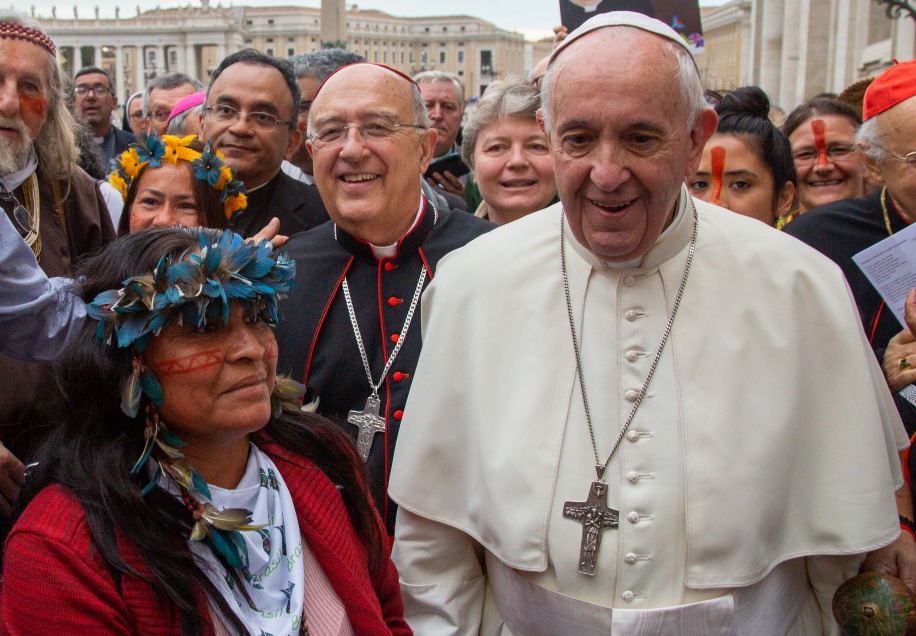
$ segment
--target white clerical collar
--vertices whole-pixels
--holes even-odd
[[[565,232],[572,247],[579,255],[596,269],[602,270],[623,269],[638,269],[655,267],[677,254],[689,243],[693,228],[693,216],[686,212],[691,209],[689,195],[686,190],[686,186],[682,185],[680,194],[676,203],[674,217],[668,227],[663,231],[654,244],[643,256],[624,262],[609,262],[601,260],[580,243],[572,234],[567,226]]]
[[[24,167],[17,171],[9,174],[0,176],[0,181],[7,190],[11,192],[25,182],[25,180],[35,172],[37,168],[37,158],[32,151],[26,160]]]
[[[378,246],[374,244],[370,244],[376,259],[389,258],[396,256],[400,239],[392,244],[384,246]],[[411,232],[417,225],[420,221],[425,205],[425,197],[421,194],[419,207],[414,220],[410,228],[405,234],[405,236]]]

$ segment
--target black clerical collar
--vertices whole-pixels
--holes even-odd
[[[424,208],[420,217],[402,238],[398,241],[396,254],[390,260],[397,260],[414,254],[424,243],[432,231],[438,219],[438,211],[435,206],[423,197]],[[348,233],[335,224],[335,237],[339,244],[346,250],[362,260],[374,262],[378,260],[371,244]]]

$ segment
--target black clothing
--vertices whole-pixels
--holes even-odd
[[[290,177],[279,170],[277,175],[263,186],[247,194],[247,208],[234,216],[230,224],[232,230],[246,237],[256,234],[268,224],[272,217],[278,217],[280,221],[280,234],[290,236],[306,231],[323,223],[329,219],[327,212],[315,186],[308,185]]]
[[[464,212],[437,210],[428,203],[422,217],[400,242],[396,256],[377,260],[370,245],[328,223],[294,237],[282,248],[296,261],[296,286],[280,305],[280,320],[276,332],[279,349],[278,373],[287,373],[308,387],[307,399],[319,398],[318,412],[340,424],[355,439],[358,429],[347,421],[350,410],[362,410],[371,392],[340,283],[346,277],[359,327],[373,376],[373,382],[377,382],[404,323],[424,264],[428,270],[425,285],[431,280],[440,258],[495,226]],[[388,474],[402,414],[421,349],[420,309],[418,305],[406,338],[378,393],[387,431],[375,435],[368,460],[372,495],[389,532],[393,535],[396,507],[386,496]]]
[[[852,259],[853,255],[889,237],[882,209],[880,191],[865,198],[840,200],[814,209],[800,216],[784,226],[783,231],[810,245],[834,261],[842,270],[849,284],[859,312],[863,327],[879,361],[882,362],[888,341],[903,329],[889,307],[884,304],[880,295]],[[916,433],[916,407],[893,391],[894,400],[909,435]],[[891,230],[896,233],[909,225],[897,211],[889,195],[886,200]]]

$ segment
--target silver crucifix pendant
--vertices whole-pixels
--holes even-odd
[[[595,481],[591,483],[589,494],[585,502],[578,502],[568,501],[564,503],[563,516],[583,524],[580,548],[580,554],[578,571],[583,574],[594,577],[596,568],[596,559],[600,544],[602,533],[606,528],[618,528],[619,512],[607,506],[607,484],[599,481]]]
[[[376,433],[384,432],[386,427],[384,418],[379,415],[380,409],[380,398],[376,395],[370,395],[367,400],[363,411],[351,410],[348,416],[348,422],[359,427],[357,442],[357,450],[364,463],[368,461],[369,453]]]

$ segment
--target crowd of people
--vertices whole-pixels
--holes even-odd
[[[0,532],[3,541],[0,631],[12,634],[515,634],[828,634],[839,629],[830,607],[836,587],[862,570],[897,577],[916,593],[916,534],[907,450],[916,422],[916,291],[907,297],[904,328],[852,260],[856,254],[916,220],[916,61],[899,62],[873,80],[858,103],[823,93],[796,107],[783,121],[760,87],[705,93],[689,43],[668,26],[640,12],[602,12],[571,33],[558,27],[554,51],[531,74],[491,83],[471,112],[459,77],[433,70],[411,76],[338,48],[278,59],[247,48],[222,59],[206,85],[180,72],[155,78],[118,110],[117,88],[106,70],[92,65],[65,76],[53,41],[35,21],[11,10],[0,14],[0,355],[8,373],[0,393]]]

